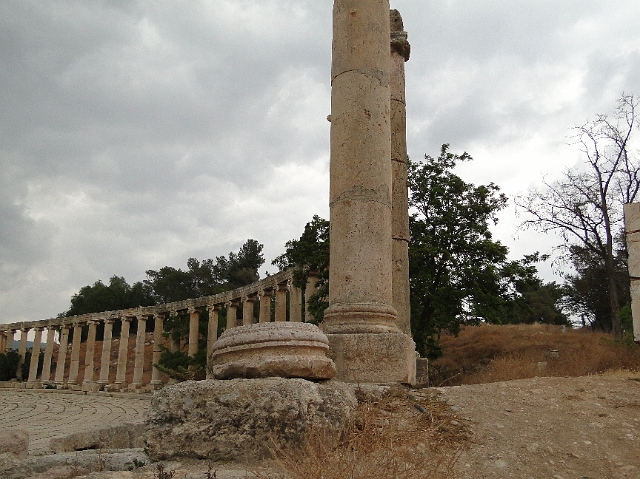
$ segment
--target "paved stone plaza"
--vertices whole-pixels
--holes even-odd
[[[91,431],[127,423],[142,423],[144,413],[150,404],[151,395],[129,394],[115,394],[111,395],[97,394],[80,394],[51,390],[28,391],[13,389],[0,389],[0,422],[4,428],[21,428],[27,430],[30,436],[29,454],[45,454],[49,452],[49,442],[52,438],[70,435],[74,433]]]

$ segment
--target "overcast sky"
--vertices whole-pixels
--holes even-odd
[[[70,297],[82,286],[119,274],[130,283],[145,279],[145,271],[168,265],[185,269],[188,257],[209,258],[235,251],[248,237],[263,242],[268,271],[276,272],[270,262],[316,213],[328,219],[331,28],[331,0],[204,0],[200,1],[126,0],[1,0],[0,9],[0,323],[50,318],[68,309]],[[611,113],[622,91],[640,94],[640,3],[635,0],[432,0],[393,0],[391,6],[401,11],[413,52],[407,65],[408,147],[412,159],[438,154],[440,143],[450,143],[452,152],[468,151],[476,160],[457,171],[465,180],[477,183],[496,182],[510,198],[548,175],[552,178],[579,159],[577,148],[568,144],[572,128],[599,113]],[[555,240],[531,234],[516,234],[518,219],[511,208],[503,213],[494,235],[510,247],[514,258],[551,247]]]

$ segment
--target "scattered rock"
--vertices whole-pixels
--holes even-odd
[[[120,449],[143,448],[143,442],[142,437],[145,430],[144,424],[128,423],[98,430],[81,432],[62,437],[54,438],[50,440],[50,449],[56,453],[78,451],[90,449]]]
[[[29,435],[26,430],[16,428],[0,431],[0,454],[9,453],[13,455],[18,459],[24,459],[28,457]]]

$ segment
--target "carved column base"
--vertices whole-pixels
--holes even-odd
[[[414,385],[416,378],[416,361],[415,344],[410,336],[399,331],[388,333],[334,334],[326,334],[329,341],[329,357],[334,361],[336,368],[336,379],[345,382],[370,383],[398,383]]]

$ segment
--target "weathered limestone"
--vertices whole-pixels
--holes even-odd
[[[410,47],[400,14],[397,10],[391,10],[390,18],[391,32],[391,74],[390,78],[391,120],[391,154],[392,176],[392,258],[393,305],[398,314],[398,327],[403,333],[411,335],[410,322],[410,301],[408,245],[409,241],[408,189],[406,126],[405,74],[404,63],[409,60]]]
[[[146,325],[147,315],[139,315],[137,318],[137,329],[136,344],[134,368],[134,373],[131,388],[134,389],[139,389],[143,384],[144,351],[145,341]]]
[[[27,336],[28,328],[21,328],[21,333],[18,353],[20,357],[17,370],[17,380],[23,380],[22,367],[24,363],[27,349]]]
[[[29,371],[28,382],[32,388],[35,383],[37,376],[37,371],[38,367],[41,344],[41,340],[43,327],[37,327],[34,329],[35,335],[33,345]]]
[[[311,426],[318,432],[326,431],[329,438],[338,433],[352,419],[357,407],[355,392],[356,387],[333,381],[319,383],[298,379],[269,378],[265,379],[238,379],[223,381],[188,381],[165,388],[154,395],[146,418],[147,431],[145,438],[147,452],[152,459],[161,460],[182,456],[212,459],[232,459],[243,463],[271,456],[269,450],[274,443],[279,446],[300,445]]]
[[[197,353],[198,349],[199,325],[200,313],[200,309],[191,307],[189,310],[189,336],[188,351],[188,355],[192,357]]]
[[[88,323],[88,332],[86,350],[84,363],[85,367],[83,382],[83,385],[88,386],[94,383],[94,360],[95,344],[97,328],[97,324],[95,320],[90,320]]]
[[[62,387],[64,383],[64,376],[66,360],[67,349],[68,341],[69,329],[68,325],[63,325],[60,330],[60,335],[58,352],[56,366],[55,378],[55,382],[58,387]]]
[[[287,310],[286,309],[286,303],[287,283],[281,283],[276,286],[275,293],[275,322],[282,322],[286,321]]]
[[[259,322],[262,323],[271,321],[271,298],[273,294],[273,288],[265,288],[260,294],[260,301]]]
[[[207,344],[206,379],[212,379],[211,370],[211,362],[214,345],[217,339],[219,320],[219,312],[221,309],[221,305],[217,304],[208,306],[209,314]]]
[[[4,429],[0,430],[0,454],[8,453],[13,455],[18,459],[26,459],[28,455],[29,439],[28,430],[13,428],[11,429]]]
[[[269,377],[296,377],[308,379],[328,379],[336,375],[333,362],[326,357],[329,347],[327,338],[315,325],[298,322],[273,322],[237,327],[224,332],[214,346],[212,362],[211,375],[217,379]]]
[[[45,384],[50,381],[51,369],[51,363],[53,352],[55,333],[55,329],[50,323],[47,327],[47,338],[44,357],[43,363],[43,367],[41,377],[41,383]]]
[[[257,299],[257,294],[251,294],[243,298],[243,316],[242,325],[249,325],[254,323],[254,303]]]
[[[113,319],[106,319],[104,322],[104,327],[103,344],[101,358],[101,366],[99,379],[98,383],[103,386],[109,384],[110,360],[112,337]]]
[[[83,324],[79,322],[74,323],[72,346],[71,355],[70,370],[69,374],[68,383],[72,385],[76,384],[79,370],[80,358],[80,347],[82,330]]]
[[[236,325],[237,309],[239,305],[239,300],[232,300],[227,303],[226,322],[227,320],[226,329],[234,328]]]
[[[630,279],[631,306],[632,311],[634,338],[635,342],[640,342],[640,203],[624,204],[624,210],[627,248],[628,252],[628,268]]]
[[[158,389],[162,384],[160,371],[154,366],[159,363],[161,357],[162,351],[161,347],[163,343],[163,328],[164,314],[160,313],[154,313],[154,330],[153,339],[154,343],[152,361],[152,378],[150,384],[153,389]]]
[[[121,319],[121,328],[119,345],[118,358],[116,373],[115,385],[122,389],[126,388],[126,374],[128,354],[128,348],[130,332],[130,323],[133,318],[130,316],[126,316]]]
[[[330,342],[330,354],[336,363],[337,378],[345,381],[414,383],[415,379],[415,347],[410,337],[399,330],[397,324],[397,312],[393,306],[392,253],[392,172],[391,163],[390,72],[391,68],[389,0],[335,0],[333,11],[333,47],[332,70],[330,195],[331,227],[331,255],[329,307],[325,312],[324,330]],[[358,358],[359,367],[346,362],[352,358]]]
[[[5,352],[9,352],[13,350],[13,346],[15,335],[15,330],[11,329],[6,332],[6,341],[5,348],[6,346]]]
[[[291,284],[289,292],[290,316],[290,321],[299,322],[303,321],[302,314],[302,290],[292,284]]]
[[[6,350],[6,340],[7,336],[6,332],[2,331],[0,331],[0,353],[4,353]]]
[[[315,319],[309,310],[309,301],[311,297],[317,292],[317,287],[318,277],[315,272],[310,272],[308,276],[307,281],[305,288],[305,322],[311,322]]]

